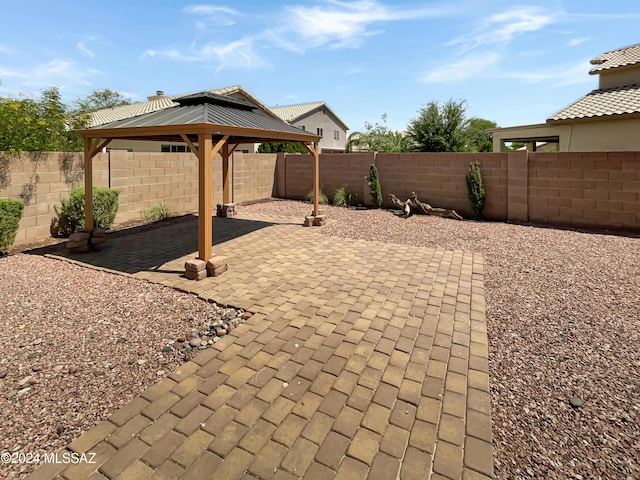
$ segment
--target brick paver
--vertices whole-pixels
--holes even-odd
[[[328,237],[290,222],[241,217],[232,219],[214,219],[214,252],[229,257],[229,271],[222,276],[191,282],[181,275],[185,259],[194,258],[197,242],[195,221],[183,221],[154,230],[110,236],[106,250],[88,255],[72,255],[75,260],[192,292],[203,298],[255,312],[249,321],[153,386],[67,447],[75,452],[97,452],[98,465],[44,466],[33,473],[31,478],[150,478],[257,478],[261,479],[316,478],[408,479],[413,478],[488,478],[492,477],[490,405],[482,258],[472,253]]]

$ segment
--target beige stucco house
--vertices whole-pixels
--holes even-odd
[[[323,102],[314,102],[294,105],[272,107],[271,110],[283,120],[291,125],[322,137],[319,145],[321,153],[345,153],[346,147],[348,126]]]
[[[522,142],[527,144],[529,150],[535,151],[537,146],[544,142],[546,151],[550,150],[550,145],[556,145],[555,151],[640,151],[640,44],[604,53],[590,61],[593,67],[588,74],[599,76],[599,87],[547,119],[547,123],[492,129],[494,152],[505,151],[505,143],[514,142]]]

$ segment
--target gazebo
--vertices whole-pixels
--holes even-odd
[[[280,142],[299,142],[313,155],[313,186],[314,196],[313,217],[319,217],[318,193],[319,189],[319,142],[321,138],[267,115],[255,106],[241,100],[208,92],[202,92],[177,99],[178,106],[80,130],[79,134],[84,138],[85,184],[85,230],[91,233],[94,229],[92,191],[93,187],[92,162],[94,156],[115,139],[144,140],[186,143],[198,159],[198,258],[206,262],[212,257],[212,202],[213,160],[217,153],[222,157],[223,187],[223,204],[229,204],[231,200],[231,170],[229,166],[230,154],[241,144],[275,141]]]

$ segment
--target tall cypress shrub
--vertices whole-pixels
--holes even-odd
[[[482,213],[485,203],[485,192],[483,186],[481,171],[479,163],[475,161],[470,163],[466,178],[467,192],[470,203],[476,217],[480,219],[484,217]]]
[[[371,191],[371,194],[374,202],[377,207],[380,208],[383,202],[383,198],[381,188],[379,182],[377,169],[375,165],[371,164],[369,172],[368,185]]]

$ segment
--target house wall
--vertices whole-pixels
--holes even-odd
[[[494,152],[504,151],[503,142],[526,138],[541,138],[555,136],[559,136],[559,152],[596,152],[619,151],[640,151],[640,118],[631,118],[613,119],[609,118],[604,120],[588,120],[567,124],[563,123],[543,124],[504,128],[493,130]]]
[[[640,84],[640,69],[635,66],[626,68],[620,67],[613,70],[604,70],[599,73],[599,89],[605,89],[619,87],[629,85]]]
[[[373,205],[366,179],[371,163],[377,166],[384,199],[383,207],[391,207],[391,192],[404,201],[414,191],[419,193],[419,198],[435,207],[452,208],[468,218],[473,216],[466,197],[465,176],[470,162],[477,161],[481,168],[486,195],[485,216],[490,219],[540,223],[552,225],[632,231],[640,231],[640,149],[636,152],[584,152],[534,153],[525,151],[481,154],[429,153],[379,154],[372,153],[326,154],[320,157],[320,186],[330,198],[341,185],[357,192],[365,205]],[[114,151],[97,155],[94,159],[94,185],[120,188],[120,206],[115,225],[142,220],[145,209],[165,201],[178,213],[197,212],[197,160],[192,154],[178,153],[169,154]],[[10,167],[10,187],[0,191],[0,197],[21,198],[26,190],[25,185],[34,185],[33,195],[25,208],[15,244],[24,244],[48,238],[51,219],[55,216],[54,208],[73,186],[81,186],[82,176],[75,185],[65,179],[65,154],[49,153],[35,163],[28,158],[14,161]],[[303,199],[313,187],[312,156],[296,154],[244,154],[235,152],[230,165],[234,176],[232,195],[236,203],[256,201],[273,197]],[[222,162],[218,158],[214,161],[213,204],[222,203]],[[74,160],[81,161],[81,156],[73,153]]]
[[[640,118],[616,119],[611,119],[600,121],[596,120],[577,122],[572,125],[572,131],[567,151],[573,152],[612,151],[640,151]]]
[[[328,115],[324,111],[320,110],[313,113],[295,122],[294,126],[300,128],[304,126],[306,131],[312,134],[316,134],[318,128],[323,128],[323,137],[319,144],[321,151],[326,150],[337,150],[344,151],[346,147],[346,131],[339,125]],[[338,141],[334,139],[334,131],[338,131],[339,137]]]

